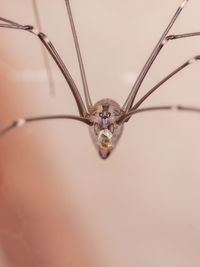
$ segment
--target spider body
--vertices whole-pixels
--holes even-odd
[[[115,147],[122,133],[123,129],[123,125],[120,125],[116,123],[119,118],[123,113],[123,111],[118,103],[113,100],[109,99],[103,99],[99,101],[93,106],[93,107],[90,112],[89,118],[91,121],[93,125],[89,127],[90,134],[93,142],[98,151],[101,158],[104,159],[108,158],[108,157]]]

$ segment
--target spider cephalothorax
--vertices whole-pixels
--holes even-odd
[[[97,148],[102,159],[106,159],[114,148],[120,137],[122,133],[123,127],[123,125],[120,125],[116,123],[117,119],[122,115],[122,111],[120,106],[114,101],[110,99],[104,99],[100,101],[99,101],[95,104],[90,112],[90,120],[93,124],[89,129],[92,139],[96,147]]]

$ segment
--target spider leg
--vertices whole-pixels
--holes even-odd
[[[198,62],[196,61],[200,60],[200,55],[196,56],[187,61],[179,67],[177,68],[167,76],[163,79],[150,90],[133,106],[134,107],[129,110],[132,111],[138,108],[147,98],[163,84],[168,80],[179,72],[186,67],[193,63]]]
[[[64,63],[57,52],[53,45],[45,34],[39,31],[34,27],[29,25],[24,26],[10,20],[5,19],[0,17],[0,21],[3,21],[9,24],[0,24],[0,27],[12,29],[24,30],[28,32],[32,33],[38,37],[46,48],[52,57],[62,73],[68,84],[76,101],[79,110],[80,116],[84,117],[85,116],[87,115],[87,111],[79,92],[77,87],[68,70]]]
[[[44,64],[48,79],[49,85],[50,93],[53,97],[55,94],[55,84],[54,82],[52,70],[50,64],[49,59],[45,50],[41,42],[41,51],[43,58],[43,60]],[[32,0],[32,4],[34,12],[37,25],[38,28],[41,32],[42,28],[39,13],[37,6],[36,0]]]
[[[87,105],[88,110],[91,109],[92,105],[92,103],[89,92],[86,76],[85,71],[81,54],[80,48],[76,31],[73,18],[71,9],[69,0],[65,0],[66,5],[69,19],[73,36],[75,46],[78,59],[79,65],[82,81],[84,92],[86,103],[86,107]]]
[[[178,105],[170,105],[168,106],[160,106],[148,107],[135,110],[130,111],[126,114],[122,115],[117,121],[118,124],[122,124],[132,117],[135,114],[144,112],[153,111],[167,110],[176,111],[185,111],[196,112],[200,113],[200,108],[194,107],[190,107]]]
[[[150,56],[145,64],[138,77],[134,84],[130,93],[123,106],[123,109],[127,114],[130,109],[131,109],[132,105],[133,104],[138,91],[143,81],[147,74],[153,63],[157,57],[159,53],[168,40],[179,39],[177,38],[171,38],[167,37],[167,35],[169,31],[174,24],[176,20],[185,6],[187,4],[188,0],[184,0],[175,13],[166,29],[160,39]],[[180,37],[182,38],[187,37],[185,36]],[[190,37],[190,36],[186,36],[188,37]]]
[[[11,130],[17,127],[20,127],[27,123],[33,122],[36,121],[50,120],[61,119],[71,119],[83,122],[84,123],[91,126],[92,124],[92,123],[89,119],[82,117],[70,115],[53,115],[51,116],[44,116],[38,117],[22,118],[17,120],[12,123],[7,127],[1,130],[0,132],[0,136],[4,135],[5,134]]]

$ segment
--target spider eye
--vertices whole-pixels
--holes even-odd
[[[111,115],[111,113],[109,111],[106,116],[107,116],[108,119]]]
[[[102,117],[103,115],[102,111],[101,113],[100,111],[99,116]]]

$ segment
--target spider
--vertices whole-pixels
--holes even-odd
[[[177,40],[177,39],[191,37],[200,35],[200,32],[196,32],[176,35],[167,35],[178,17],[189,0],[184,0],[174,14],[171,20],[138,76],[122,108],[118,103],[111,99],[103,99],[94,104],[93,104],[89,93],[87,81],[83,62],[80,49],[69,0],[65,0],[66,6],[78,59],[82,81],[85,99],[85,104],[82,98],[77,87],[66,66],[53,45],[46,35],[33,26],[29,25],[23,25],[4,18],[0,17],[1,22],[0,27],[11,29],[23,30],[33,34],[38,37],[57,65],[69,86],[74,97],[79,111],[80,116],[70,115],[55,115],[36,117],[24,118],[16,120],[7,127],[0,131],[0,135],[4,135],[9,131],[30,122],[57,119],[68,119],[77,120],[88,125],[92,140],[97,149],[99,154],[102,159],[107,159],[115,147],[121,136],[123,131],[124,125],[134,114],[151,111],[160,110],[174,110],[185,111],[200,112],[200,108],[182,106],[176,105],[178,106],[156,106],[143,108],[139,108],[144,101],[163,84],[173,76],[189,65],[199,60],[200,60],[200,54],[188,60],[164,78],[151,89],[140,99],[136,102],[135,100],[138,92],[148,72],[162,48],[170,41]]]

